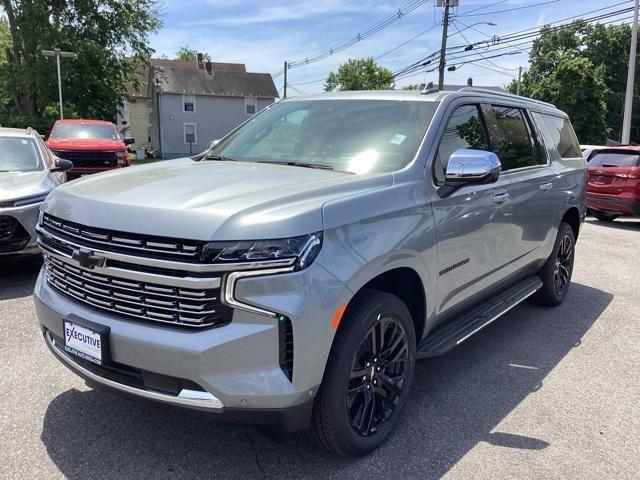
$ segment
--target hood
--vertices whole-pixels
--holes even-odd
[[[55,150],[86,151],[118,151],[125,150],[125,145],[120,140],[100,139],[81,139],[77,138],[59,139],[53,139],[49,138],[46,143],[51,150]]]
[[[58,217],[91,226],[144,234],[203,240],[230,240],[282,238],[306,234],[322,230],[322,205],[330,200],[390,185],[393,179],[392,174],[361,175],[282,165],[226,161],[210,161],[196,162],[190,159],[181,159],[140,166],[136,166],[82,178],[68,183],[54,191],[45,204],[46,211]]]
[[[49,192],[55,187],[55,183],[47,170],[32,172],[0,172],[0,201],[4,201],[33,196]]]

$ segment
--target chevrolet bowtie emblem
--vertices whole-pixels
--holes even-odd
[[[84,248],[80,248],[73,251],[72,256],[73,259],[78,262],[80,266],[84,268],[91,269],[104,266],[105,262],[105,257],[95,255],[93,251]]]

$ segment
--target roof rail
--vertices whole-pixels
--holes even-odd
[[[524,97],[512,94],[508,92],[502,92],[484,88],[476,87],[471,87],[467,86],[460,89],[459,92],[474,92],[493,95],[513,99],[520,99],[531,102],[550,107],[557,108],[554,104],[534,99],[528,97]]]

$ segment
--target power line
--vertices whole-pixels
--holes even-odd
[[[418,8],[431,0],[415,0],[400,8],[393,14],[385,18],[349,39],[338,44],[318,54],[306,58],[288,62],[288,69],[298,68],[302,66],[317,62],[344,50],[374,35]],[[284,69],[271,76],[275,79],[284,73]]]
[[[439,27],[439,24],[436,24],[402,43],[398,45],[378,56],[373,59],[377,60],[402,47],[422,36],[430,32],[436,28]]]
[[[471,10],[467,12],[463,12],[463,13],[458,15],[458,16],[463,15],[467,15],[474,12],[495,6],[502,3],[504,3],[508,0],[499,0],[497,2],[480,7]]]
[[[517,7],[512,8],[487,12],[479,13],[473,13],[459,14],[458,16],[462,17],[475,16],[481,16],[500,13],[508,12],[526,9],[540,6],[552,3],[556,3],[560,0],[548,0],[548,1],[536,4]]]

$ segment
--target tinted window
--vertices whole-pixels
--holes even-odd
[[[98,125],[76,124],[61,124],[54,127],[54,129],[51,134],[51,137],[55,139],[71,138],[102,139],[116,140],[119,138],[115,127],[110,125]]]
[[[382,100],[298,100],[279,103],[259,114],[224,141],[214,147],[207,155],[223,156],[241,161],[283,163],[292,162],[330,166],[337,170],[358,173],[392,171],[403,167],[414,157],[437,107],[437,102]]]
[[[446,169],[449,159],[454,152],[459,149],[475,149],[488,151],[489,149],[487,142],[485,127],[480,114],[478,106],[472,105],[466,105],[457,108],[448,120],[446,127],[438,147],[437,156],[434,168],[435,177],[439,182],[444,181]]]
[[[514,107],[491,106],[487,111],[486,116],[492,150],[496,153],[502,165],[502,172],[518,168],[534,166],[546,162],[538,159],[540,154],[530,134],[529,126],[522,110]]]
[[[589,164],[591,166],[616,167],[634,167],[640,165],[640,157],[638,153],[628,152],[601,152],[597,153],[590,159]]]
[[[582,154],[578,140],[569,120],[564,118],[558,117],[551,115],[543,115],[545,119],[551,135],[555,147],[562,158],[581,158]]]
[[[43,165],[35,141],[30,138],[6,137],[0,137],[0,172],[5,171],[10,171],[25,172],[43,170]]]

